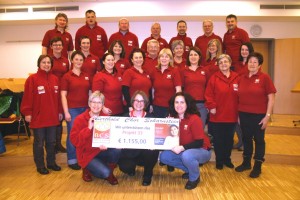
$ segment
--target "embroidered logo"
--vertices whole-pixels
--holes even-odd
[[[188,129],[188,125],[185,124],[184,126],[184,130],[187,130]]]
[[[118,77],[118,80],[121,81],[122,81],[122,77]]]
[[[100,41],[101,41],[101,35],[97,35],[97,40]]]
[[[204,75],[205,75],[205,71],[201,71],[201,74]]]
[[[232,39],[236,39],[235,35],[232,35]]]
[[[96,63],[96,61],[94,59],[90,62],[95,63]]]
[[[66,63],[63,62],[62,65],[65,66],[66,66]]]
[[[260,79],[255,79],[255,83],[259,83],[260,81]]]
[[[171,74],[167,74],[167,79],[171,79],[172,78]]]
[[[121,64],[120,67],[123,68],[126,66],[123,64]]]
[[[129,40],[128,42],[128,46],[133,46],[133,41]]]
[[[88,78],[86,75],[85,80],[89,80],[89,76]]]

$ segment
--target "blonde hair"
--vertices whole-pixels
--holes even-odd
[[[164,48],[159,52],[158,59],[158,64],[157,68],[160,69],[161,69],[160,57],[164,54],[167,54],[170,58],[169,66],[174,67],[173,62],[174,62],[173,59],[173,55],[170,49],[168,48]]]
[[[217,63],[219,66],[219,61],[225,58],[231,63],[232,63],[232,61],[231,57],[227,54],[221,54],[217,59]]]
[[[101,101],[104,106],[105,99],[104,95],[100,92],[98,91],[93,92],[92,94],[90,94],[89,98],[89,102],[90,102],[95,98],[100,98]]]
[[[172,51],[173,52],[177,45],[181,45],[184,49],[184,44],[182,40],[174,40],[171,45],[171,49]]]
[[[209,41],[207,46],[206,57],[206,61],[209,61],[211,59],[211,55],[209,51],[209,46],[213,44],[214,43],[215,43],[217,47],[216,58],[218,58],[222,53],[222,46],[219,40],[217,39],[213,39]]]

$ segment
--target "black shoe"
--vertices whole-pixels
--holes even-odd
[[[189,179],[189,173],[185,173],[183,174],[182,175],[182,179]]]
[[[167,165],[167,168],[168,172],[173,172],[175,170],[173,166],[171,166]]]
[[[251,163],[250,165],[246,165],[242,164],[237,167],[235,169],[236,172],[242,172],[246,170],[250,170],[251,168]]]
[[[230,162],[228,163],[224,163],[225,166],[229,168],[234,168],[234,165]]]
[[[153,178],[149,177],[144,177],[142,183],[143,186],[149,186],[151,183],[151,179]]]
[[[198,177],[198,179],[194,181],[188,181],[185,186],[185,189],[191,190],[197,187],[197,186],[200,181],[200,177]]]
[[[48,168],[47,170],[44,166],[44,168],[37,168],[37,172],[38,172],[42,175],[50,174],[49,173]]]
[[[61,167],[56,164],[52,165],[48,165],[47,168],[52,170],[55,171],[61,171]]]
[[[216,164],[216,169],[221,170],[223,169],[223,164]]]
[[[77,164],[79,163],[75,163],[75,164],[68,165],[71,169],[75,170],[79,170],[82,168]]]

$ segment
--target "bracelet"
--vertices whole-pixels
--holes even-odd
[[[270,117],[272,115],[269,113],[267,113],[266,116]]]

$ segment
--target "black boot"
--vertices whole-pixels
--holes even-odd
[[[235,168],[235,171],[238,172],[243,172],[243,171],[251,169],[251,157],[244,157],[243,160],[242,164]]]
[[[252,178],[258,178],[261,173],[261,171],[262,161],[258,160],[255,160],[254,166],[252,171],[251,171],[249,176]]]

